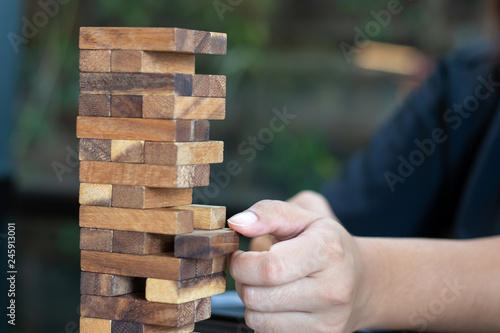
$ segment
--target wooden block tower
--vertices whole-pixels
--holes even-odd
[[[80,31],[80,93],[77,135],[80,140],[80,183],[81,312],[80,333],[114,333],[193,332],[194,323],[209,318],[211,311],[211,296],[225,292],[227,255],[238,248],[238,235],[225,227],[226,207],[192,205],[192,187],[209,185],[210,164],[223,162],[223,142],[209,141],[209,120],[225,119],[226,80],[222,75],[195,75],[195,54],[226,54],[226,34],[173,28],[99,28],[83,27]]]

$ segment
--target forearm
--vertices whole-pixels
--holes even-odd
[[[360,307],[358,322],[364,328],[408,329],[418,331],[451,332],[500,332],[500,237],[464,241],[411,239],[356,238],[360,248],[364,269],[357,296]]]

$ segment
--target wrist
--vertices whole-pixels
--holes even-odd
[[[378,238],[354,237],[358,250],[358,279],[356,295],[353,307],[353,312],[354,326],[355,330],[377,328],[379,320],[378,319],[382,316],[383,302],[382,296],[386,287],[388,279],[386,275],[389,270],[388,260],[384,253],[382,245]]]

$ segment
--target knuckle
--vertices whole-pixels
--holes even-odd
[[[262,282],[267,285],[279,285],[283,281],[285,270],[284,264],[281,258],[278,256],[272,255],[270,252],[269,254],[262,264]]]
[[[260,302],[258,298],[258,296],[254,288],[249,286],[243,286],[242,289],[242,300],[246,307],[250,309],[256,309]]]

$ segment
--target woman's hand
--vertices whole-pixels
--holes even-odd
[[[328,202],[324,196],[316,192],[312,191],[303,191],[288,200],[287,202],[295,204],[307,210],[318,213],[326,217],[334,219],[338,221],[331,208]],[[271,235],[262,235],[264,236],[257,237],[251,240],[250,245],[250,250],[255,251],[268,251],[275,241]]]
[[[247,309],[245,316],[247,324],[258,332],[353,332],[356,328],[355,323],[359,322],[359,310],[363,303],[357,298],[363,274],[363,267],[357,242],[339,223],[326,214],[329,211],[320,205],[316,207],[316,211],[303,208],[300,203],[289,203],[277,201],[261,201],[242,213],[236,215],[228,220],[231,228],[248,237],[256,237],[268,234],[272,235],[278,241],[266,252],[246,252],[238,251],[232,254],[230,260],[230,271],[237,284],[237,290]],[[292,201],[304,203],[309,202],[308,206],[314,206],[314,200],[297,200],[296,196]]]

